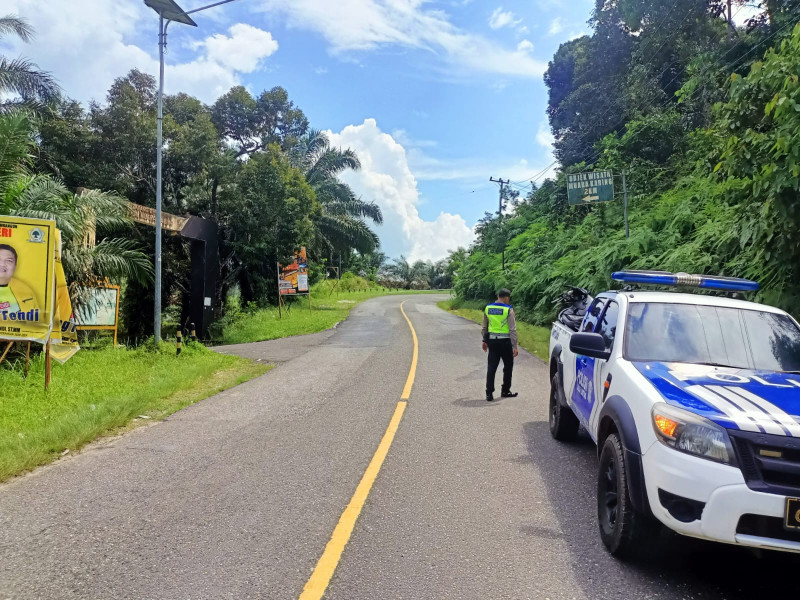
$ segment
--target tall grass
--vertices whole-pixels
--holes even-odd
[[[370,285],[363,286],[356,282],[351,290],[336,285],[335,281],[328,281],[313,287],[311,295],[311,309],[309,309],[309,300],[306,296],[291,298],[280,312],[277,307],[243,309],[236,307],[229,308],[228,314],[212,332],[215,343],[234,344],[263,341],[298,335],[320,332],[330,328],[346,318],[351,310],[362,301],[379,296],[408,294],[435,293],[430,291],[391,290]]]
[[[157,349],[143,347],[133,350],[111,348],[81,351],[66,364],[53,366],[52,384],[48,393],[43,390],[44,359],[42,355],[32,358],[30,376],[23,379],[20,365],[0,369],[0,388],[3,392],[0,402],[0,481],[58,457],[63,451],[76,449],[99,436],[125,426],[141,415],[157,420],[199,400],[265,372],[269,367],[236,357],[217,354],[196,343],[188,343],[178,358],[173,345],[163,344]]]
[[[518,316],[517,321],[518,344],[522,347],[542,360],[547,360],[549,353],[550,328],[538,326],[524,322]],[[478,323],[482,325],[484,304],[478,301],[468,301],[458,298],[452,300],[444,301],[437,304],[442,309]]]

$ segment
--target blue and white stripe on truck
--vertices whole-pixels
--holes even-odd
[[[784,436],[800,437],[800,375],[683,363],[635,362],[635,366],[668,403],[688,410],[709,419],[725,428]]]

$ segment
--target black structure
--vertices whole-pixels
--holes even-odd
[[[191,239],[191,276],[190,297],[188,307],[188,314],[182,315],[182,322],[190,321],[194,323],[201,339],[210,339],[209,328],[213,320],[213,307],[218,267],[218,244],[217,227],[215,223],[195,216],[190,216],[180,232],[181,237]]]

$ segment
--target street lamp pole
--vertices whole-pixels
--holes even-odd
[[[164,56],[166,44],[166,27],[170,21],[165,22],[164,17],[159,15],[159,57],[160,61],[159,74],[159,87],[157,103],[157,156],[155,229],[155,270],[154,311],[154,338],[157,345],[161,340],[161,316],[162,308],[161,304],[162,288],[162,226],[161,222],[162,204],[162,170],[163,148],[163,98],[164,76]]]
[[[170,22],[176,22],[196,27],[198,25],[187,15],[229,3],[235,0],[222,0],[209,5],[188,11],[181,9],[174,0],[144,0],[145,4],[154,10],[159,16],[159,86],[157,102],[157,140],[156,193],[155,226],[156,230],[155,245],[155,278],[154,301],[154,336],[156,344],[161,341],[162,257],[162,230],[161,226],[162,200],[163,128],[164,55],[167,43],[167,29]]]

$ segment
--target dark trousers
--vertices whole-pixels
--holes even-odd
[[[501,393],[509,393],[511,389],[513,366],[514,359],[513,352],[513,348],[510,339],[503,339],[491,340],[487,341],[488,347],[488,365],[486,387],[486,394],[493,394],[495,387],[495,377],[501,358],[503,362],[503,381]]]

